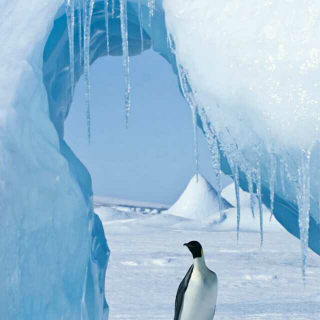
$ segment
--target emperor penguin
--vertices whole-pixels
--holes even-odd
[[[176,297],[175,304],[175,313],[174,320],[212,320],[215,314],[218,290],[218,280],[217,275],[206,266],[202,246],[198,241],[193,241],[184,244],[190,251],[193,256],[193,263],[179,286]]]

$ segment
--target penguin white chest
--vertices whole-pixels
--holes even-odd
[[[180,313],[179,320],[212,320],[214,316],[216,303],[217,299],[217,290],[218,286],[216,274],[210,272],[203,274],[199,272],[194,271],[190,279],[187,290],[186,290],[183,301],[182,308]]]

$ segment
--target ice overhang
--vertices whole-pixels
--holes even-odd
[[[51,119],[55,126],[61,140],[63,140],[63,131],[64,121],[68,114],[72,101],[70,79],[69,46],[67,27],[67,20],[64,6],[61,6],[58,12],[44,51],[43,62],[43,71],[44,83],[47,89]],[[141,37],[140,23],[138,11],[138,1],[127,1],[128,19],[128,34],[129,52],[130,56],[139,54],[144,50],[152,49],[166,59],[172,66],[173,72],[177,73],[176,58],[168,43],[164,11],[162,7],[162,1],[156,1],[155,13],[149,25],[149,9],[145,0],[141,2],[143,37]],[[93,10],[91,29],[90,54],[90,60],[91,64],[101,56],[105,56],[107,52],[104,6],[104,1],[96,1]],[[286,229],[296,237],[300,238],[299,219],[299,210],[297,205],[286,198],[275,193],[274,204],[274,216]],[[109,32],[110,56],[116,56],[122,55],[122,42],[120,22],[120,2],[115,0],[115,14],[109,18]],[[80,61],[79,38],[79,26],[77,22],[77,11],[75,17],[75,36],[74,40],[75,50],[75,83],[82,76],[84,69]],[[320,249],[318,242],[320,235],[319,225],[310,214],[309,247],[320,255]],[[224,152],[220,149],[221,170],[227,175],[234,176]],[[268,185],[263,182],[261,190],[263,203],[270,208],[270,190]],[[242,190],[249,191],[248,181],[245,173],[239,170],[239,183]],[[198,126],[203,129],[202,122],[198,116]],[[252,186],[256,191],[256,185]],[[143,45],[141,40],[143,38]]]

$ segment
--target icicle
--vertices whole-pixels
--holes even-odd
[[[130,65],[129,48],[128,39],[127,16],[127,1],[125,0],[120,0],[120,16],[121,26],[122,44],[123,60],[123,64],[125,71],[125,123],[127,128],[128,126],[129,117],[130,109],[130,93],[131,89],[130,82]]]
[[[169,44],[170,49],[173,54],[176,54],[175,47],[175,45],[171,34],[169,33],[167,33],[167,41]]]
[[[73,98],[74,90],[74,32],[75,20],[75,16],[74,11],[75,13],[75,7],[74,0],[66,0],[66,12],[68,29],[69,45],[70,68],[71,86],[71,95]]]
[[[78,6],[79,4],[78,11],[78,20],[79,38],[79,57],[80,63],[79,61],[80,67],[80,68],[82,67],[83,59],[82,36],[82,24],[83,4],[82,0],[80,0]]]
[[[104,0],[105,4],[105,21],[106,37],[106,41],[107,53],[108,57],[110,53],[109,36],[109,0]]]
[[[144,50],[144,43],[143,26],[143,19],[141,7],[141,0],[139,0],[138,5],[139,25],[140,23],[140,32],[141,48],[141,54]]]
[[[240,188],[239,181],[239,169],[237,163],[239,163],[237,160],[239,156],[238,150],[238,146],[235,144],[224,145],[224,152],[226,156],[233,175],[235,187],[235,192],[237,204],[237,243],[239,239],[240,227],[240,221],[241,213],[239,189]]]
[[[204,109],[202,107],[198,109],[198,110],[201,120],[203,126],[203,130],[208,144],[211,155],[212,160],[212,164],[216,180],[218,197],[219,209],[220,215],[222,215],[222,198],[221,196],[222,190],[221,173],[220,156],[217,138],[215,132],[214,134],[214,129],[211,128],[210,124]]]
[[[115,0],[112,0],[112,10],[111,15],[112,13],[112,18],[114,18],[115,14]]]
[[[199,165],[198,146],[198,139],[197,120],[197,108],[195,105],[192,109],[192,116],[193,126],[194,144],[194,154],[196,166],[196,171],[197,183],[198,181],[199,169]]]
[[[91,121],[90,116],[90,38],[92,13],[93,13],[94,0],[85,0],[84,17],[84,68],[85,90],[85,100],[86,110],[87,122],[88,138],[89,144],[91,139],[91,129],[90,125]]]
[[[273,215],[274,205],[274,194],[276,174],[276,158],[273,152],[270,154],[269,165],[269,180],[270,198],[270,210],[271,212],[270,217],[270,222],[271,220]]]
[[[299,209],[299,218],[300,238],[302,258],[302,276],[304,284],[305,286],[306,282],[306,270],[307,256],[309,236],[310,207],[310,151],[303,150],[301,157],[301,164],[298,170],[299,183],[297,191],[297,197]]]
[[[261,187],[262,189],[261,176],[261,172],[260,165],[258,162],[258,166],[256,174],[256,184],[258,199],[259,207],[260,225],[260,244],[262,247],[263,243],[263,216],[262,197],[262,192]]]
[[[254,205],[255,207],[255,197],[256,197],[253,191],[253,180],[251,172],[247,172],[246,174],[248,185],[248,187],[250,195],[250,207],[253,219],[254,217],[255,219]]]
[[[239,170],[237,166],[238,165],[234,165],[234,170],[233,168],[234,173],[235,189],[236,198],[237,204],[237,242],[239,241],[240,225],[240,219],[241,215],[240,206],[240,201],[239,184]]]
[[[286,193],[285,188],[285,159],[282,157],[280,157],[280,174],[281,184],[283,195],[287,194]]]
[[[193,92],[189,84],[187,72],[183,67],[183,66],[177,63],[178,72],[180,84],[180,86],[182,90],[183,95],[187,101],[191,109],[192,113],[193,126],[194,142],[194,152],[196,167],[196,171],[197,179],[198,181],[199,165],[198,146],[197,125],[197,109],[198,109]]]
[[[214,134],[212,146],[210,149],[212,158],[212,163],[216,179],[217,187],[218,198],[219,210],[221,216],[222,214],[223,207],[222,204],[222,195],[221,197],[222,190],[221,171],[220,156],[218,142],[216,136]]]
[[[149,16],[149,26],[151,27],[152,18],[154,14],[155,6],[155,0],[148,0]]]

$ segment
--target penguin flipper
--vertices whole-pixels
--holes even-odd
[[[192,264],[184,278],[180,284],[176,295],[175,306],[175,313],[174,320],[178,320],[182,306],[185,292],[186,291],[192,274],[194,266]]]

